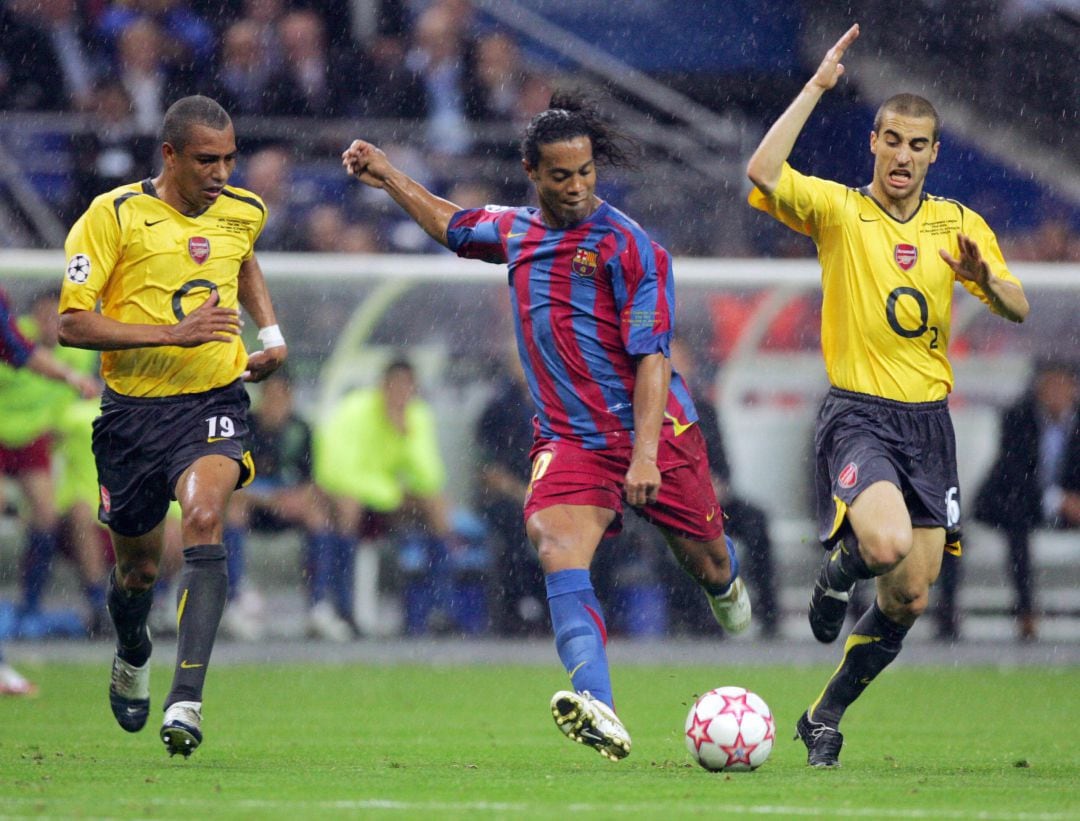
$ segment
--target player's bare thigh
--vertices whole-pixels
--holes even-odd
[[[551,573],[567,569],[588,569],[597,547],[606,530],[615,517],[615,511],[602,507],[562,504],[544,508],[533,513],[526,522],[527,535],[537,551],[544,573]]]
[[[912,525],[910,516],[900,490],[892,482],[880,481],[872,484],[858,495],[847,510],[847,518],[857,538],[862,556],[868,567],[876,572],[885,572],[904,559],[912,548]]]
[[[906,558],[888,573],[877,578],[877,595],[878,605],[888,618],[902,625],[911,626],[926,609],[929,603],[929,590],[940,574],[942,564],[945,540],[945,528],[915,528],[912,532],[913,546]]]

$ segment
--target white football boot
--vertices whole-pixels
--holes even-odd
[[[736,578],[727,593],[721,596],[706,595],[713,613],[716,620],[725,631],[733,635],[742,634],[751,624],[751,604],[749,594],[740,576]]]
[[[552,714],[559,729],[568,737],[577,742],[593,748],[603,756],[613,761],[621,760],[629,755],[631,747],[631,739],[626,729],[610,707],[585,692],[559,691],[553,697],[551,703]]]
[[[109,691],[110,705],[115,718],[122,728],[129,732],[136,732],[142,729],[148,718],[150,702],[149,678],[150,674],[149,659],[143,666],[137,667],[126,662],[117,655],[114,655]]]
[[[171,705],[166,709],[160,736],[171,757],[180,752],[186,759],[202,742],[201,724],[201,702],[181,701]]]

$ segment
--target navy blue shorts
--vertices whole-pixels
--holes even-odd
[[[921,403],[907,403],[831,388],[818,413],[815,441],[817,517],[821,542],[828,548],[844,535],[847,509],[860,493],[875,482],[887,481],[901,490],[914,527],[945,527],[947,543],[958,543],[960,527],[960,499],[954,431],[946,400]]]
[[[241,380],[203,393],[163,397],[128,397],[106,389],[102,398],[101,415],[94,420],[92,445],[97,467],[100,497],[98,517],[100,521],[121,535],[135,537],[150,531],[164,518],[170,502],[175,499],[175,486],[182,473],[199,458],[209,455],[223,455],[238,462],[242,468],[238,488],[254,478],[254,468],[244,443],[248,430],[249,398]]]

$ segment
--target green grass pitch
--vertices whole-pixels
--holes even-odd
[[[808,770],[802,745],[791,740],[794,722],[831,670],[827,668],[618,666],[613,672],[619,710],[633,737],[633,753],[615,764],[561,737],[548,713],[549,696],[567,683],[553,656],[552,666],[477,666],[221,665],[212,670],[207,685],[203,745],[190,759],[168,758],[156,734],[169,667],[154,667],[152,720],[140,734],[130,735],[116,727],[107,704],[108,651],[99,664],[21,665],[42,686],[39,698],[0,700],[0,817],[189,818],[312,818],[333,817],[461,819],[492,818],[734,818],[760,815],[779,818],[1051,819],[1080,818],[1080,670],[1064,669],[910,668],[890,669],[847,715],[841,770]],[[761,693],[778,717],[778,739],[769,762],[753,773],[710,774],[693,764],[684,747],[682,725],[693,695],[729,683]]]

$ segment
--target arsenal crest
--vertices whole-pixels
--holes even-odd
[[[856,483],[858,478],[858,469],[856,463],[852,462],[846,465],[841,471],[837,480],[840,487],[846,489],[853,487]]]
[[[596,271],[598,256],[597,252],[583,247],[578,247],[575,252],[571,265],[572,271],[576,274],[583,277],[593,277]]]
[[[899,243],[894,248],[894,258],[901,269],[905,271],[910,270],[917,260],[918,256],[918,250],[915,246],[905,243]]]
[[[103,509],[108,514],[111,510],[111,497],[107,488],[103,485],[99,485],[101,504]]]
[[[209,240],[203,237],[197,236],[189,239],[188,244],[189,255],[197,264],[202,265],[210,257],[210,245]]]

